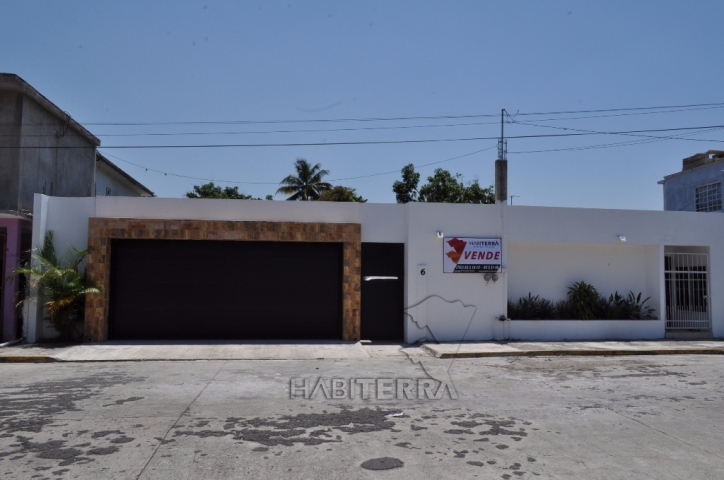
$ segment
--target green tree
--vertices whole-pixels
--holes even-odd
[[[48,231],[45,237],[43,246],[39,246],[33,251],[32,258],[33,266],[20,266],[13,270],[13,277],[24,276],[28,279],[26,296],[18,303],[18,307],[26,302],[39,302],[48,315],[47,319],[56,329],[64,340],[70,340],[76,327],[84,321],[85,299],[88,294],[102,294],[102,289],[88,281],[84,272],[80,272],[80,267],[87,254],[87,250],[80,251],[71,246],[64,257],[59,257],[56,253],[53,241],[53,231]]]
[[[304,159],[298,158],[294,164],[296,175],[290,175],[284,178],[280,183],[281,187],[275,192],[290,196],[286,200],[301,200],[306,201],[319,199],[319,196],[332,188],[330,184],[321,180],[330,172],[326,170],[321,170],[321,165],[317,164],[313,166]]]
[[[462,203],[483,204],[495,204],[495,195],[494,188],[492,185],[486,188],[482,188],[479,184],[477,178],[474,181],[464,188]]]
[[[414,171],[414,165],[409,164],[402,169],[402,181],[396,181],[393,185],[393,191],[396,195],[397,203],[420,202],[450,203],[495,204],[494,187],[482,188],[477,179],[466,185],[461,174],[452,174],[448,171],[440,168],[436,169],[433,175],[427,178],[427,183],[418,189],[420,174]]]
[[[237,186],[231,187],[228,186],[223,188],[221,186],[217,186],[212,182],[199,186],[194,185],[194,191],[185,193],[188,198],[200,198],[223,199],[256,199],[251,196],[240,193]]]
[[[453,176],[449,171],[439,168],[435,170],[433,175],[427,178],[428,183],[422,186],[419,191],[419,201],[423,202],[446,203],[464,203],[463,198],[464,186],[460,180],[460,174]]]
[[[408,164],[401,170],[402,177],[402,181],[395,181],[393,185],[393,191],[395,194],[397,203],[403,203],[416,202],[418,199],[418,185],[420,178],[420,174],[415,172],[413,164]]]
[[[336,186],[319,196],[319,201],[346,202],[353,202],[366,203],[367,200],[356,194],[356,189],[342,186]]]

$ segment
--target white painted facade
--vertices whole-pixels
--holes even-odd
[[[64,198],[36,195],[32,243],[39,244],[47,230],[54,230],[58,250],[70,244],[82,249],[87,245],[88,219],[92,217],[298,222],[361,223],[363,242],[405,243],[405,341],[410,342],[433,338],[442,341],[507,339],[536,340],[652,339],[665,337],[664,253],[685,249],[709,254],[709,299],[714,337],[724,336],[724,217],[705,213],[558,208],[497,205],[413,204],[362,204],[352,203],[177,199],[117,197]],[[582,280],[591,283],[603,294],[641,292],[655,309],[658,320],[579,320],[499,321],[507,312],[507,302],[530,293],[553,300],[564,299],[569,285]],[[502,238],[502,271],[497,282],[486,283],[482,274],[443,274],[443,240],[436,235],[441,231],[446,236]],[[29,320],[29,340],[33,341],[45,334],[37,317]]]
[[[125,172],[100,154],[96,156],[95,179],[95,196],[118,196],[141,197],[152,197],[153,193],[139,182]]]

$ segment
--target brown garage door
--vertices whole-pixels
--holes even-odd
[[[342,339],[342,243],[143,240],[113,240],[112,247],[109,322],[109,340],[175,339]]]

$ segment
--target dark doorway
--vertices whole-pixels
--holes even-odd
[[[18,260],[20,266],[25,266],[30,265],[32,245],[32,230],[22,229],[20,237],[20,251]],[[27,285],[28,280],[25,275],[18,275],[18,287],[16,304],[24,300],[26,295]],[[23,327],[24,323],[23,308],[16,308],[16,338],[20,338],[24,336]]]
[[[157,240],[113,240],[112,247],[109,317],[109,340],[237,339],[342,339],[342,243],[332,243]]]
[[[404,244],[398,243],[362,243],[361,294],[361,340],[404,341]],[[376,279],[371,277],[390,277]]]
[[[5,228],[0,228],[0,343],[4,343],[6,341],[3,336],[4,326],[4,320],[3,316],[4,312],[4,307],[5,271],[5,263],[7,248],[6,244],[7,242],[7,234]]]

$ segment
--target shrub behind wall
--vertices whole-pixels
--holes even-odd
[[[637,295],[631,292],[625,297],[616,291],[607,298],[599,293],[596,288],[581,280],[568,287],[567,299],[555,302],[535,296],[530,291],[527,297],[520,297],[517,302],[508,301],[508,318],[515,320],[601,320],[613,319],[642,320],[656,319],[654,309],[646,305],[650,297],[641,300],[642,292]]]

